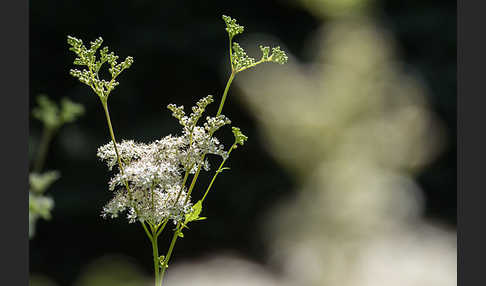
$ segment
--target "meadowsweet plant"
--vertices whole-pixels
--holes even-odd
[[[217,176],[224,170],[228,169],[225,164],[233,150],[244,144],[247,138],[238,127],[231,126],[235,139],[227,150],[214,134],[220,129],[231,124],[230,119],[221,113],[231,84],[237,74],[265,62],[285,63],[288,59],[285,53],[278,47],[273,48],[261,46],[262,56],[258,61],[248,56],[244,50],[233,38],[244,31],[244,27],[228,16],[223,17],[229,37],[229,53],[231,73],[220,101],[217,113],[213,116],[203,115],[206,109],[215,99],[210,95],[198,100],[187,114],[183,106],[169,104],[167,107],[183,129],[178,135],[169,135],[148,144],[129,140],[123,140],[117,143],[110,118],[108,106],[109,95],[119,83],[115,79],[133,64],[133,57],[128,57],[118,64],[118,57],[106,47],[101,48],[103,41],[101,37],[90,43],[89,48],[84,45],[82,40],[69,36],[67,40],[71,50],[77,55],[74,64],[85,68],[71,70],[70,74],[91,88],[98,97],[105,113],[111,141],[99,148],[97,155],[114,174],[108,184],[114,198],[103,207],[102,216],[106,218],[115,218],[124,213],[130,223],[140,223],[152,245],[155,280],[155,286],[161,285],[177,240],[184,237],[183,231],[193,222],[204,220],[201,215],[204,201],[210,191]],[[206,157],[210,155],[220,157],[221,161],[207,187],[198,187],[198,192],[194,192],[200,171],[210,172],[210,166]],[[174,224],[172,239],[165,255],[159,255],[158,239],[168,223]],[[99,72],[104,63],[108,63],[111,79],[101,79]],[[194,202],[193,195],[201,198]]]

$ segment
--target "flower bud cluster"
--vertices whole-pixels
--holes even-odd
[[[232,127],[232,131],[234,135],[236,145],[242,145],[240,146],[244,145],[244,142],[247,141],[248,137],[243,134],[240,129],[241,128],[236,127]]]
[[[244,29],[244,27],[236,23],[236,19],[232,19],[231,17],[224,15],[222,17],[226,24],[226,30],[228,33],[230,38],[233,38],[235,35],[243,33]]]
[[[266,46],[258,46],[262,52],[262,57],[258,62],[253,58],[248,56],[244,49],[236,42],[232,42],[233,37],[238,34],[242,33],[244,31],[244,27],[237,24],[235,19],[231,19],[230,17],[223,15],[223,19],[226,24],[226,30],[229,34],[232,71],[236,73],[255,66],[261,63],[266,62],[273,62],[281,64],[285,64],[288,60],[288,58],[284,51],[281,50],[278,46],[273,48],[270,54],[270,47]]]
[[[233,53],[232,60],[233,68],[237,71],[243,68],[245,68],[255,64],[255,59],[248,56],[244,49],[236,42],[234,42],[233,45]]]
[[[288,61],[288,57],[285,52],[281,50],[279,46],[272,48],[272,54],[269,59],[274,62],[275,62],[279,64],[284,64]]]
[[[203,126],[205,130],[211,134],[215,132],[223,126],[229,124],[231,124],[231,120],[225,116],[224,115],[220,115],[216,117],[206,117],[206,121]]]
[[[74,60],[74,64],[88,67],[82,71],[75,69],[71,69],[69,74],[79,79],[79,81],[91,87],[97,95],[103,98],[108,96],[113,89],[120,83],[114,80],[123,70],[127,69],[132,65],[134,61],[132,57],[128,57],[120,63],[116,63],[118,58],[113,52],[109,52],[108,47],[103,47],[100,51],[100,59],[96,61],[96,51],[100,48],[103,41],[101,37],[90,43],[90,49],[88,49],[84,46],[83,41],[69,35],[66,42],[71,46],[69,50],[73,51],[78,57]],[[110,66],[109,71],[111,75],[111,81],[100,79],[98,73],[101,67],[106,61]]]
[[[208,95],[197,102],[196,105],[192,107],[192,113],[188,116],[186,116],[184,110],[184,106],[177,106],[174,104],[170,104],[166,107],[172,111],[172,116],[178,119],[180,124],[186,128],[190,129],[195,126],[205,110],[208,105],[214,101],[212,96]]]
[[[262,61],[273,62],[281,64],[285,64],[288,60],[288,58],[284,51],[281,50],[279,46],[272,48],[272,52],[270,55],[270,47],[266,46],[262,46],[260,45],[259,47],[262,52]]]

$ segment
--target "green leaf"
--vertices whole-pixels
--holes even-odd
[[[204,220],[208,218],[204,217],[199,217],[200,214],[202,210],[202,201],[200,200],[195,204],[193,205],[191,213],[186,214],[186,217],[184,223],[182,223],[183,227],[184,228],[188,228],[187,225],[189,222],[198,221]]]
[[[41,174],[37,173],[30,173],[29,176],[30,191],[34,193],[41,194],[45,192],[54,182],[60,178],[60,173],[57,171],[47,171]]]
[[[202,201],[198,201],[197,203],[193,205],[192,210],[192,212],[188,214],[186,214],[185,224],[189,223],[189,222],[197,220],[199,217],[200,212],[201,214],[202,208]]]
[[[41,121],[46,127],[54,129],[59,127],[62,123],[59,117],[59,108],[55,102],[50,99],[46,94],[42,94],[37,96],[37,106],[33,108],[32,113],[33,117]]]
[[[33,117],[43,122],[46,127],[51,129],[55,129],[60,128],[63,124],[71,122],[75,120],[84,113],[84,109],[83,105],[74,102],[64,97],[61,100],[60,106],[59,106],[45,94],[40,94],[42,95],[37,96],[37,101],[38,105],[34,107],[32,113]],[[82,78],[82,72],[80,75]]]
[[[67,123],[75,121],[78,117],[84,114],[84,106],[78,103],[76,103],[65,97],[61,99],[61,105],[60,118],[62,122],[63,123]]]

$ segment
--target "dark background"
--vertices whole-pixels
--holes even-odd
[[[70,35],[83,39],[85,44],[101,35],[109,47],[123,59],[129,55],[135,58],[135,64],[119,77],[120,85],[111,95],[109,104],[117,139],[135,139],[146,142],[177,132],[178,126],[165,107],[169,102],[188,106],[207,94],[221,96],[228,75],[221,73],[223,62],[227,60],[227,37],[221,15],[226,14],[236,18],[249,32],[270,34],[278,37],[299,60],[307,61],[303,46],[322,21],[304,9],[287,1],[192,1],[30,1],[30,107],[34,106],[36,94],[45,93],[57,100],[65,96],[86,106],[86,114],[75,123],[65,126],[51,144],[45,168],[60,170],[63,177],[48,190],[56,204],[50,221],[38,221],[36,237],[29,244],[31,273],[44,273],[62,285],[70,285],[84,265],[106,253],[122,253],[133,258],[150,274],[152,270],[151,247],[139,224],[128,224],[125,219],[103,220],[99,212],[111,195],[107,190],[108,171],[95,155],[97,147],[108,142],[109,136],[101,106],[93,91],[68,75],[75,55],[67,48],[66,37]],[[441,156],[425,169],[418,178],[426,196],[426,217],[456,226],[456,1],[377,1],[376,20],[393,33],[401,49],[403,61],[411,72],[419,74],[430,89],[429,100],[434,111],[448,128],[448,146]],[[263,213],[285,196],[290,196],[296,182],[259,145],[255,122],[236,98],[237,87],[233,84],[225,110],[234,123],[245,130],[250,139],[244,149],[232,155],[229,164],[232,170],[217,178],[214,189],[218,194],[209,197],[205,214],[210,220],[194,226],[177,245],[173,261],[187,257],[192,258],[219,250],[233,250],[255,261],[263,261],[265,249],[261,240],[259,225]],[[40,123],[32,119],[30,123],[31,146],[34,151],[41,132]],[[215,113],[218,103],[213,103],[208,112]]]

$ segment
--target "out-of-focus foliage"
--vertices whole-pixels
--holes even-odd
[[[32,116],[43,123],[43,135],[42,140],[38,148],[36,157],[33,164],[33,170],[29,175],[29,238],[33,238],[35,234],[36,221],[40,218],[47,220],[51,219],[51,211],[54,206],[54,200],[50,197],[44,194],[52,184],[60,178],[60,173],[57,171],[48,171],[41,173],[48,150],[49,145],[53,137],[62,125],[73,122],[84,113],[84,108],[81,104],[75,103],[67,98],[62,98],[59,106],[46,95],[39,95],[37,98],[38,105],[32,109]]]
[[[58,179],[59,179],[60,175],[58,171],[49,171],[42,174],[32,173],[29,176],[30,191],[33,193],[38,194],[42,194],[48,189],[50,185]]]
[[[60,128],[63,124],[70,123],[74,121],[80,116],[84,113],[84,107],[80,104],[72,102],[70,99],[66,98],[61,99],[60,107],[46,95],[39,95],[37,98],[38,107],[37,105],[32,111],[33,117],[39,120],[44,124],[45,128],[52,129],[56,129]]]
[[[29,192],[29,237],[32,238],[35,234],[35,226],[36,222],[40,217],[48,221],[51,217],[51,211],[54,206],[54,202],[52,198],[44,195],[45,191],[50,187],[52,183],[59,179],[60,175],[58,171],[49,171],[42,174],[32,173],[29,174],[29,183],[30,187]]]

